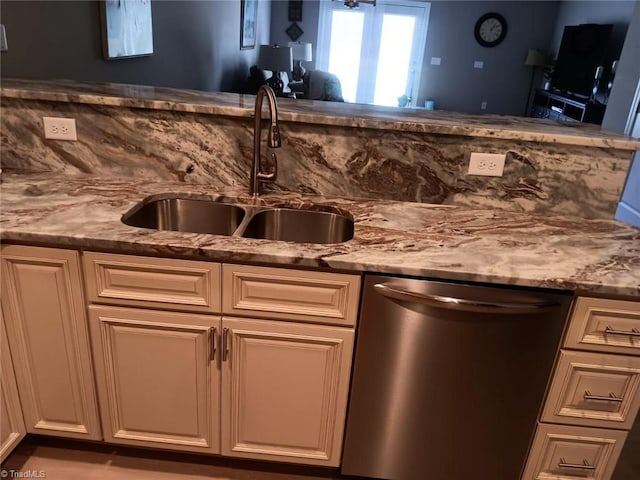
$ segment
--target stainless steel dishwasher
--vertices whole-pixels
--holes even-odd
[[[372,275],[366,277],[355,357],[354,371],[342,467],[342,474],[396,480],[519,480],[573,297],[568,293],[468,285]]]

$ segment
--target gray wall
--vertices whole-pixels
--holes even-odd
[[[555,24],[558,2],[480,1],[463,1],[437,0],[431,2],[429,23],[421,83],[417,97],[417,105],[421,107],[426,99],[434,99],[438,109],[472,113],[490,113],[523,115],[525,109],[529,84],[531,77],[531,70],[523,64],[529,48],[548,49]],[[493,48],[484,48],[475,41],[473,29],[477,20],[481,15],[491,11],[500,12],[508,20],[508,37],[502,44]],[[303,22],[298,22],[305,33],[299,40],[317,45],[317,29],[319,6],[318,0],[303,0]],[[285,32],[288,25],[286,2],[281,0],[273,0],[272,7],[271,40],[276,43],[285,43],[289,40]],[[440,66],[430,66],[430,57],[439,57],[443,60]],[[484,69],[473,68],[474,59],[484,61]],[[481,111],[480,103],[487,100],[487,110]],[[316,67],[313,62],[306,65],[311,69]]]
[[[426,98],[435,100],[436,108],[471,113],[493,113],[515,115],[524,115],[532,72],[531,68],[523,65],[529,48],[548,49],[555,24],[558,2],[452,1],[433,1],[431,7],[420,92],[417,98],[418,105],[423,105]],[[507,21],[508,31],[506,38],[500,45],[490,48],[481,47],[474,38],[474,26],[479,17],[488,12],[501,13]],[[430,64],[431,57],[441,57],[441,65],[435,66]],[[484,69],[476,69],[472,66],[476,60],[484,62]],[[480,107],[483,101],[487,101],[487,109],[483,111]]]
[[[523,64],[529,48],[537,48],[555,56],[559,47],[565,24],[594,23],[614,23],[613,42],[615,50],[621,48],[635,1],[466,1],[436,0],[431,2],[428,33],[420,88],[417,97],[417,105],[421,107],[426,99],[433,99],[439,109],[471,113],[489,113],[524,115],[533,70]],[[475,41],[473,31],[476,21],[481,15],[491,11],[501,13],[508,21],[508,35],[503,43],[493,48],[484,48]],[[271,43],[285,44],[289,40],[285,32],[290,23],[287,18],[287,2],[283,0],[272,0]],[[303,21],[298,23],[305,32],[299,40],[317,45],[318,0],[303,0]],[[542,85],[542,72],[537,70],[534,80],[534,88]],[[430,63],[431,57],[441,57],[441,65],[433,67]],[[472,68],[475,60],[484,61],[484,69]],[[487,101],[487,109],[483,111],[480,107],[483,101]],[[315,61],[305,65],[311,69],[315,68]]]
[[[7,30],[9,50],[1,55],[1,74],[6,77],[39,78],[43,79],[60,78],[88,81],[108,81],[215,91],[240,91],[248,75],[248,67],[256,62],[257,49],[240,50],[240,2],[236,0],[194,1],[152,1],[152,11],[154,42],[154,55],[146,57],[105,61],[101,55],[101,38],[98,8],[95,1],[5,1],[0,2],[0,17]],[[270,0],[261,0],[258,15],[258,43],[268,43],[270,32]]]
[[[624,130],[630,115],[636,116],[635,127],[632,135],[640,139],[640,104],[634,105],[633,102],[635,93],[640,81],[640,29],[640,2],[636,2],[635,11],[630,23],[615,80],[603,122],[603,127],[621,133],[632,133]],[[640,227],[640,153],[636,153],[629,171],[620,205],[616,214],[616,218]]]
[[[603,128],[620,133],[625,133],[625,125],[633,107],[632,103],[637,86],[640,79],[640,1],[626,3],[635,4],[635,12],[632,12],[631,18],[616,74],[615,79],[603,121]]]
[[[241,91],[251,65],[256,63],[257,49],[240,51],[239,46],[240,2],[236,0],[180,1],[153,0],[154,55],[142,58],[106,61],[102,59],[97,1],[11,1],[3,0],[0,4],[0,16],[7,29],[10,50],[0,56],[2,76],[30,78],[66,78],[90,81],[110,81],[217,91]],[[529,47],[552,51],[566,23],[609,22],[620,24],[630,17],[634,1],[530,2],[504,1],[459,1],[437,0],[432,2],[421,87],[417,96],[417,104],[422,105],[427,98],[434,99],[438,109],[475,113],[524,114],[532,69],[523,64]],[[286,0],[260,0],[257,44],[277,43],[284,44],[289,41],[285,31],[289,25]],[[474,41],[473,28],[478,17],[489,11],[497,11],[507,18],[509,30],[506,40],[496,48],[483,48]],[[303,19],[299,24],[305,33],[299,40],[317,45],[318,0],[303,0]],[[430,66],[430,60],[433,56],[442,58],[441,66]],[[484,69],[473,69],[474,60],[484,61]],[[487,109],[482,111],[479,104],[487,101]],[[312,61],[306,68],[316,68]]]
[[[313,61],[304,63],[305,68],[310,70],[315,69],[316,50],[318,30],[319,8],[319,2],[316,0],[303,0],[303,6],[302,21],[296,22],[304,32],[297,41],[304,43],[311,43],[313,51]],[[271,44],[285,45],[292,40],[286,35],[286,30],[293,22],[288,21],[288,0],[271,0],[271,35],[270,40]]]

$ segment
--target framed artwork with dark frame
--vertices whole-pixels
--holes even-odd
[[[285,31],[291,40],[295,42],[304,32],[297,23],[293,22]]]
[[[151,0],[100,0],[98,4],[100,13],[103,58],[107,60],[146,56],[153,54],[153,36],[152,23]]]
[[[241,14],[240,37],[240,49],[242,50],[255,48],[257,32],[257,18],[258,0],[241,0]]]
[[[290,0],[288,4],[288,20],[291,22],[295,22],[302,21],[302,0]]]

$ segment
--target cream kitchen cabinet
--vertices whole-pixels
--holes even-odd
[[[580,297],[576,300],[569,322],[567,332],[553,376],[522,480],[588,478],[596,480],[610,480],[627,436],[640,407],[640,302]]]
[[[222,455],[320,465],[338,466],[340,462],[354,335],[354,330],[338,327],[223,317],[222,374]]]
[[[15,379],[13,364],[6,335],[4,321],[0,314],[0,429],[0,462],[3,462],[8,455],[13,450],[26,434],[26,430],[23,419],[19,396]]]
[[[138,446],[151,446],[208,453],[219,453],[219,370],[216,364],[216,331],[219,327],[220,319],[214,316],[92,305],[89,309],[90,324],[97,383],[105,441]]]
[[[83,293],[78,251],[13,245],[3,245],[2,250],[2,305],[24,420],[27,432],[58,436],[99,440],[101,436],[95,392]]]
[[[339,466],[346,410],[359,288],[359,276],[275,268],[240,266],[87,252],[84,257],[88,291],[92,343],[105,440],[109,442],[212,453],[240,457],[329,466]]]
[[[223,407],[222,442],[224,455],[332,466],[340,465],[360,286],[360,276],[354,275],[225,264],[222,270],[223,296],[223,336],[229,336],[224,345],[232,347],[229,354],[223,346],[223,358],[230,357],[223,364],[222,403]],[[225,315],[243,315],[241,319],[232,319]],[[288,320],[284,321],[267,321],[263,319]]]

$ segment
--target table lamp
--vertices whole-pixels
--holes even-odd
[[[292,49],[289,47],[283,47],[276,45],[272,46],[268,45],[260,45],[258,57],[258,67],[264,70],[270,70],[274,74],[266,81],[267,85],[271,87],[276,95],[283,95],[284,83],[279,72],[288,72],[292,70]]]
[[[535,49],[529,49],[525,61],[525,66],[529,66],[532,67],[532,72],[531,79],[528,92],[527,101],[524,114],[527,117],[529,109],[529,104],[531,97],[535,75],[536,71],[538,67],[546,66],[548,63],[548,58],[546,54],[539,50]]]
[[[293,69],[292,76],[295,81],[302,81],[306,70],[302,64],[303,61],[308,62],[313,61],[312,52],[312,43],[289,42],[288,45],[292,50],[292,54],[293,58],[296,63]]]

